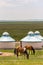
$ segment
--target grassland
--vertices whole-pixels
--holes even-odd
[[[0,56],[0,65],[43,65],[43,50],[36,50],[36,51],[35,55],[29,55],[29,59],[27,61],[26,57],[25,60],[23,56],[19,56],[19,57],[18,59],[15,55],[13,56],[2,56],[4,57]],[[7,52],[11,51],[9,52],[13,53],[13,50],[1,50],[0,51]]]
[[[42,36],[43,34],[43,22],[0,22],[0,35],[1,37],[2,33],[6,31],[10,33],[10,34],[15,40],[19,40],[25,36],[25,34],[26,36],[29,31],[33,31],[33,32],[37,30],[39,30]]]
[[[43,34],[43,22],[5,22],[7,23],[3,22],[5,23],[1,22],[0,25],[0,35],[1,37],[2,33],[6,31],[10,33],[10,34],[15,40],[19,40],[25,36],[25,34],[26,36],[28,32],[32,30],[33,31],[39,30],[42,36]],[[34,55],[29,55],[29,59],[27,61],[26,57],[25,60],[23,56],[22,58],[22,56],[17,59],[18,58],[14,55],[15,56],[5,56],[7,57],[3,56],[4,57],[0,56],[0,65],[43,65],[43,50],[36,50],[36,54]],[[13,50],[6,50],[0,49],[1,52],[9,52],[13,53]]]

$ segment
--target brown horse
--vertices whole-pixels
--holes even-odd
[[[16,48],[14,48],[14,54],[16,54],[18,58],[19,54],[19,53],[24,55],[25,56],[26,54],[27,59],[29,59],[29,55],[26,49],[27,48],[23,48],[19,46]]]
[[[33,48],[34,47],[30,45],[26,45],[25,48],[30,51],[30,50],[34,52],[32,53],[35,54],[35,49]]]

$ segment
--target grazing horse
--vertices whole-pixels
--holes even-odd
[[[14,48],[14,54],[16,54],[18,58],[19,54],[19,53],[24,55],[25,56],[26,54],[27,59],[29,59],[29,55],[26,48],[23,48],[19,46],[20,47]]]
[[[26,45],[25,48],[30,51],[30,50],[34,52],[32,53],[35,54],[35,49],[30,45]]]

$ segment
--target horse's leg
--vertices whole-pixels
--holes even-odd
[[[25,52],[24,54],[24,60],[25,58]]]
[[[29,55],[26,49],[24,53],[26,55],[27,59],[29,59]]]
[[[31,49],[29,49],[29,53],[31,56]]]
[[[31,49],[31,56],[33,52],[32,51]]]
[[[30,55],[32,55],[32,50],[30,48]]]
[[[29,49],[29,53],[30,55],[30,51]]]
[[[27,59],[29,59],[29,54],[26,50],[27,54]]]
[[[18,57],[18,50],[17,52],[17,59]]]
[[[32,49],[32,53],[33,55],[33,51]]]
[[[20,52],[20,56],[22,57],[19,58],[23,59],[23,54],[24,53]]]
[[[29,59],[29,54],[27,52],[27,59]]]

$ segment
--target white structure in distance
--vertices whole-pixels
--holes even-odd
[[[0,38],[0,48],[5,48],[3,49],[10,48],[14,48],[15,44],[15,39],[12,38],[8,32],[4,32]]]
[[[41,39],[36,37],[35,35],[37,32],[39,35],[39,32],[37,30],[36,33],[32,32],[34,31],[30,31],[29,33],[28,31],[28,35],[22,39],[20,41],[23,47],[26,45],[31,45],[35,48],[40,49],[38,48],[42,48],[42,40]]]

